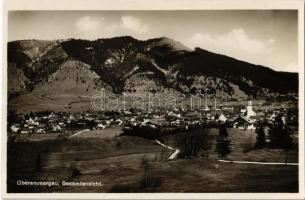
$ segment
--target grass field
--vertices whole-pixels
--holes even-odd
[[[298,166],[253,165],[249,164],[225,163],[219,162],[215,149],[215,141],[219,130],[213,129],[207,130],[209,137],[209,157],[198,157],[190,159],[178,159],[171,161],[166,161],[173,151],[158,145],[153,141],[137,137],[125,136],[116,137],[117,130],[105,130],[98,134],[98,130],[92,131],[93,136],[88,132],[72,138],[50,138],[43,140],[20,141],[8,144],[8,192],[298,192]],[[235,129],[228,129],[232,145],[232,151],[228,159],[274,162],[283,162],[284,154],[282,150],[274,149],[251,150],[248,145],[253,138],[253,133]],[[39,181],[102,181],[103,187],[50,187],[16,186],[16,180]],[[289,151],[289,162],[297,162],[297,149],[295,148]],[[175,137],[181,137],[177,134],[171,136],[167,141],[168,145],[174,145]],[[40,165],[37,166],[37,157],[40,157]],[[143,164],[143,160],[147,161],[147,168]]]
[[[118,126],[114,127],[112,127],[104,129],[99,129],[87,131],[83,133],[76,136],[76,137],[89,138],[112,138],[120,135],[122,131],[121,132],[122,127]]]
[[[8,102],[9,104],[8,108],[17,112],[18,113],[35,112],[39,111],[68,112],[76,112],[93,111],[101,110],[101,108],[108,110],[106,100],[105,101],[103,107],[99,103],[101,99],[97,97],[96,107],[92,107],[92,98],[96,95],[100,95],[99,93],[95,94],[48,94],[33,93],[35,94],[25,94],[12,99]],[[193,95],[189,97],[184,97],[175,92],[167,93],[158,93],[154,95],[146,92],[141,93],[126,93],[126,96],[121,95],[107,94],[106,99],[110,97],[118,102],[117,107],[109,107],[109,111],[118,108],[122,109],[139,108],[146,110],[153,104],[153,108],[162,108],[171,107],[174,105],[167,100],[168,97],[175,98],[176,106],[178,108],[186,108],[192,105],[191,109],[193,109],[204,106],[204,99],[200,98],[197,96]],[[286,101],[282,103],[279,103],[275,101],[253,100],[252,102],[255,110],[271,110],[277,108],[281,108],[282,104],[296,108],[297,106],[297,101]],[[217,101],[219,106],[246,106],[248,102],[246,100],[240,101]],[[134,98],[139,96],[143,97],[143,105],[136,102]],[[214,98],[206,100],[209,107],[214,107]]]

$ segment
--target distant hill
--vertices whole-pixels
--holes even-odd
[[[43,95],[91,95],[104,88],[107,92],[119,94],[123,92],[146,92],[163,93],[169,91],[186,94],[195,93],[200,91],[215,95],[225,100],[232,100],[265,97],[273,97],[286,94],[295,95],[298,91],[298,73],[278,72],[266,67],[252,64],[223,55],[218,54],[199,48],[192,50],[177,41],[163,37],[142,41],[126,36],[106,39],[99,39],[94,41],[70,39],[66,40],[43,41],[39,40],[27,40],[8,42],[8,93],[10,99],[29,94],[36,96]]]

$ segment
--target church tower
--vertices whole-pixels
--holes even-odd
[[[256,114],[254,110],[253,111],[252,102],[253,101],[249,100],[248,103],[246,110],[247,114],[246,112],[246,118],[248,118],[248,119],[253,116],[256,116]]]

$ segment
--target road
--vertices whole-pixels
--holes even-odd
[[[174,153],[171,154],[168,159],[171,160],[175,159],[180,152],[180,150],[178,149],[176,149],[172,147],[166,145],[162,143],[158,140],[155,140],[156,142],[157,143],[163,147],[167,148],[171,150],[174,150]]]
[[[246,161],[241,161],[231,160],[233,161],[229,160],[223,160],[221,159],[217,161],[221,162],[232,163],[247,164],[251,164],[264,165],[293,165],[297,166],[299,164],[297,163],[284,163],[268,162],[262,162]]]
[[[89,129],[85,129],[83,130],[78,132],[70,136],[70,137],[74,137],[80,134],[91,130]]]

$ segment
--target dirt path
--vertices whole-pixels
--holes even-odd
[[[74,137],[80,134],[91,130],[87,129],[84,129],[84,130],[78,132],[70,136],[70,137]]]
[[[157,143],[163,147],[167,148],[171,150],[174,150],[174,154],[173,152],[168,159],[171,160],[175,159],[180,152],[180,150],[179,149],[175,149],[162,143],[158,140],[155,140],[156,142]]]
[[[231,160],[233,161],[229,160],[221,160],[221,159],[217,161],[221,162],[232,163],[247,164],[251,164],[264,165],[293,165],[297,166],[299,164],[297,163],[284,163],[268,162],[262,162],[246,161],[239,161]]]

